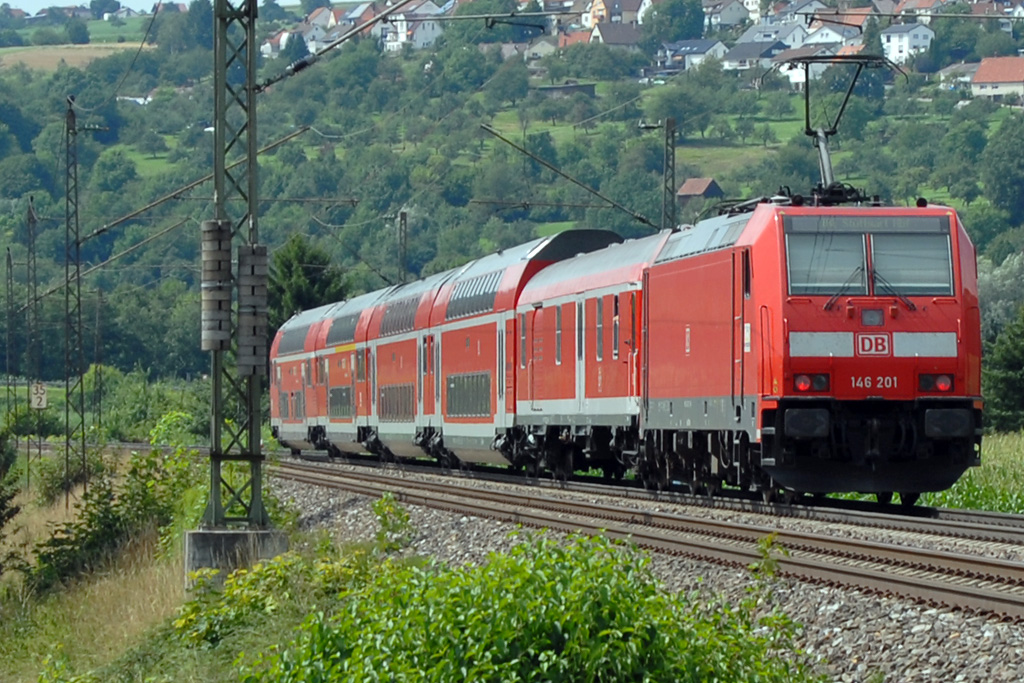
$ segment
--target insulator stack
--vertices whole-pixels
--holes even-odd
[[[201,320],[202,324],[201,337],[201,349],[205,351],[222,351],[230,349],[231,334],[232,279],[231,265],[231,254],[232,238],[230,221],[203,221],[201,228],[201,260],[202,264],[201,287]]]
[[[267,247],[263,245],[239,246],[238,299],[238,342],[237,363],[239,374],[243,376],[266,374],[268,350],[267,346],[268,330],[267,314],[268,290],[268,262]]]

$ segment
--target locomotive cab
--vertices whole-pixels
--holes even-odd
[[[792,207],[779,211],[784,269],[780,371],[766,390],[771,407],[762,414],[762,466],[781,486],[807,492],[853,491],[884,494],[895,490],[911,495],[949,488],[969,466],[980,464],[981,405],[980,386],[980,342],[974,249],[953,211],[944,207],[819,209]]]

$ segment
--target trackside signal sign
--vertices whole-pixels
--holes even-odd
[[[892,352],[891,339],[889,333],[858,333],[855,338],[856,356],[890,356]]]
[[[46,386],[41,382],[37,382],[31,385],[30,399],[31,409],[41,410],[47,408],[48,403],[47,390]]]

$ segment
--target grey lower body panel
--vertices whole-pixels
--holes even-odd
[[[700,431],[712,430],[717,431],[746,431],[754,442],[757,429],[757,402],[755,398],[748,396],[741,399],[727,397],[692,397],[649,400],[644,428],[653,430]]]

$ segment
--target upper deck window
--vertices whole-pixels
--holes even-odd
[[[949,235],[931,234],[877,234],[872,236],[872,270],[874,277],[874,286],[877,293],[884,293],[887,285],[900,294],[913,295],[953,296],[950,241]]]
[[[865,295],[867,291],[864,236],[860,234],[787,234],[787,259],[789,266],[789,290],[791,295],[832,295],[838,292],[851,295]]]

